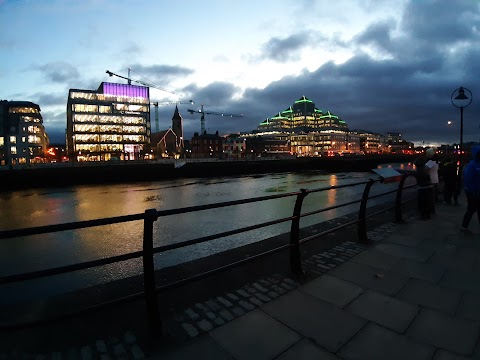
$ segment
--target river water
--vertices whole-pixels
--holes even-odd
[[[161,210],[222,202],[296,191],[302,188],[311,189],[357,182],[377,177],[371,173],[342,173],[330,174],[312,172],[301,174],[288,173],[208,179],[180,179],[168,181],[111,185],[78,186],[58,189],[40,189],[0,193],[0,228],[5,230],[141,213],[150,208]],[[0,277],[13,274],[71,264],[141,250],[143,230],[143,221],[131,222],[58,233],[0,240]],[[261,202],[160,218],[154,224],[154,242],[156,246],[180,242],[198,237],[285,217],[292,216],[295,196]],[[133,260],[118,264],[42,279],[0,287],[0,292],[9,295],[0,297],[0,303],[10,302],[45,297],[125,277],[136,275],[141,272],[141,260]],[[162,268],[251,243],[290,231],[290,222],[241,234],[160,254],[155,259],[155,268]],[[305,198],[302,213],[360,198],[365,185],[313,193]],[[341,216],[358,210],[359,203],[301,219],[301,228]],[[376,184],[372,188],[371,195],[396,188],[397,184]],[[394,195],[369,200],[369,206],[388,201],[392,202]]]

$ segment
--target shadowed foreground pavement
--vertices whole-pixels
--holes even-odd
[[[357,244],[356,225],[328,235],[321,241],[333,244],[328,250],[316,250],[308,254],[302,250],[303,264],[309,275],[302,279],[278,270],[288,264],[288,256],[261,261],[268,270],[252,277],[247,272],[252,267],[260,269],[259,265],[250,263],[236,271],[229,271],[224,278],[214,278],[211,283],[192,284],[175,296],[158,295],[167,336],[150,336],[145,330],[145,307],[143,300],[62,322],[30,329],[0,333],[0,359],[80,359],[84,360],[111,359],[396,359],[432,359],[439,360],[480,358],[480,226],[475,215],[470,225],[471,234],[462,234],[459,230],[466,204],[461,196],[462,206],[437,205],[437,215],[427,221],[417,220],[416,212],[409,212],[404,225],[391,222],[392,213],[386,215],[386,220],[367,227],[370,245]],[[47,309],[45,304],[29,311],[41,313]],[[195,287],[201,287],[200,296],[194,297]],[[307,231],[321,231],[314,228]]]
[[[368,233],[372,244],[364,251],[308,282],[226,323],[177,346],[158,345],[150,355],[152,359],[388,359],[432,359],[439,360],[480,358],[480,226],[475,215],[470,224],[471,234],[465,234],[459,231],[466,204],[463,197],[461,206],[438,205],[436,214],[431,220],[422,221],[411,215],[405,224],[386,224]]]

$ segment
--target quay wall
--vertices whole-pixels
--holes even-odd
[[[267,160],[209,161],[195,161],[182,163],[182,160],[177,160],[177,168],[174,161],[170,163],[152,162],[99,163],[77,164],[48,164],[49,166],[14,167],[0,170],[0,191],[9,191],[17,189],[73,186],[71,185],[146,182],[180,178],[236,176],[288,172],[318,171],[333,172],[350,172],[367,171],[381,164],[406,162],[414,160],[412,156],[402,155],[380,155],[378,156],[353,156],[326,158],[317,158],[311,157],[275,160]]]

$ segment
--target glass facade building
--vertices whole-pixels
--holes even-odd
[[[120,160],[133,160],[143,158],[144,153],[148,150],[150,143],[150,107],[149,88],[141,86],[103,82],[96,91],[86,90],[70,89],[67,104],[67,151],[71,161],[97,161]]]
[[[0,165],[10,165],[40,163],[45,162],[45,156],[49,140],[44,127],[39,105],[26,101],[0,101]]]

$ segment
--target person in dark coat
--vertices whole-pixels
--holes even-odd
[[[468,232],[468,225],[475,212],[477,212],[478,220],[480,225],[480,146],[474,146],[472,149],[472,160],[465,166],[463,173],[463,181],[465,194],[467,198],[467,209],[464,215],[462,223],[461,231]]]
[[[443,197],[446,204],[452,205],[452,197],[453,199],[453,204],[458,205],[458,186],[457,182],[458,178],[456,161],[449,157],[446,157],[442,163],[440,173],[443,179],[444,183]]]

